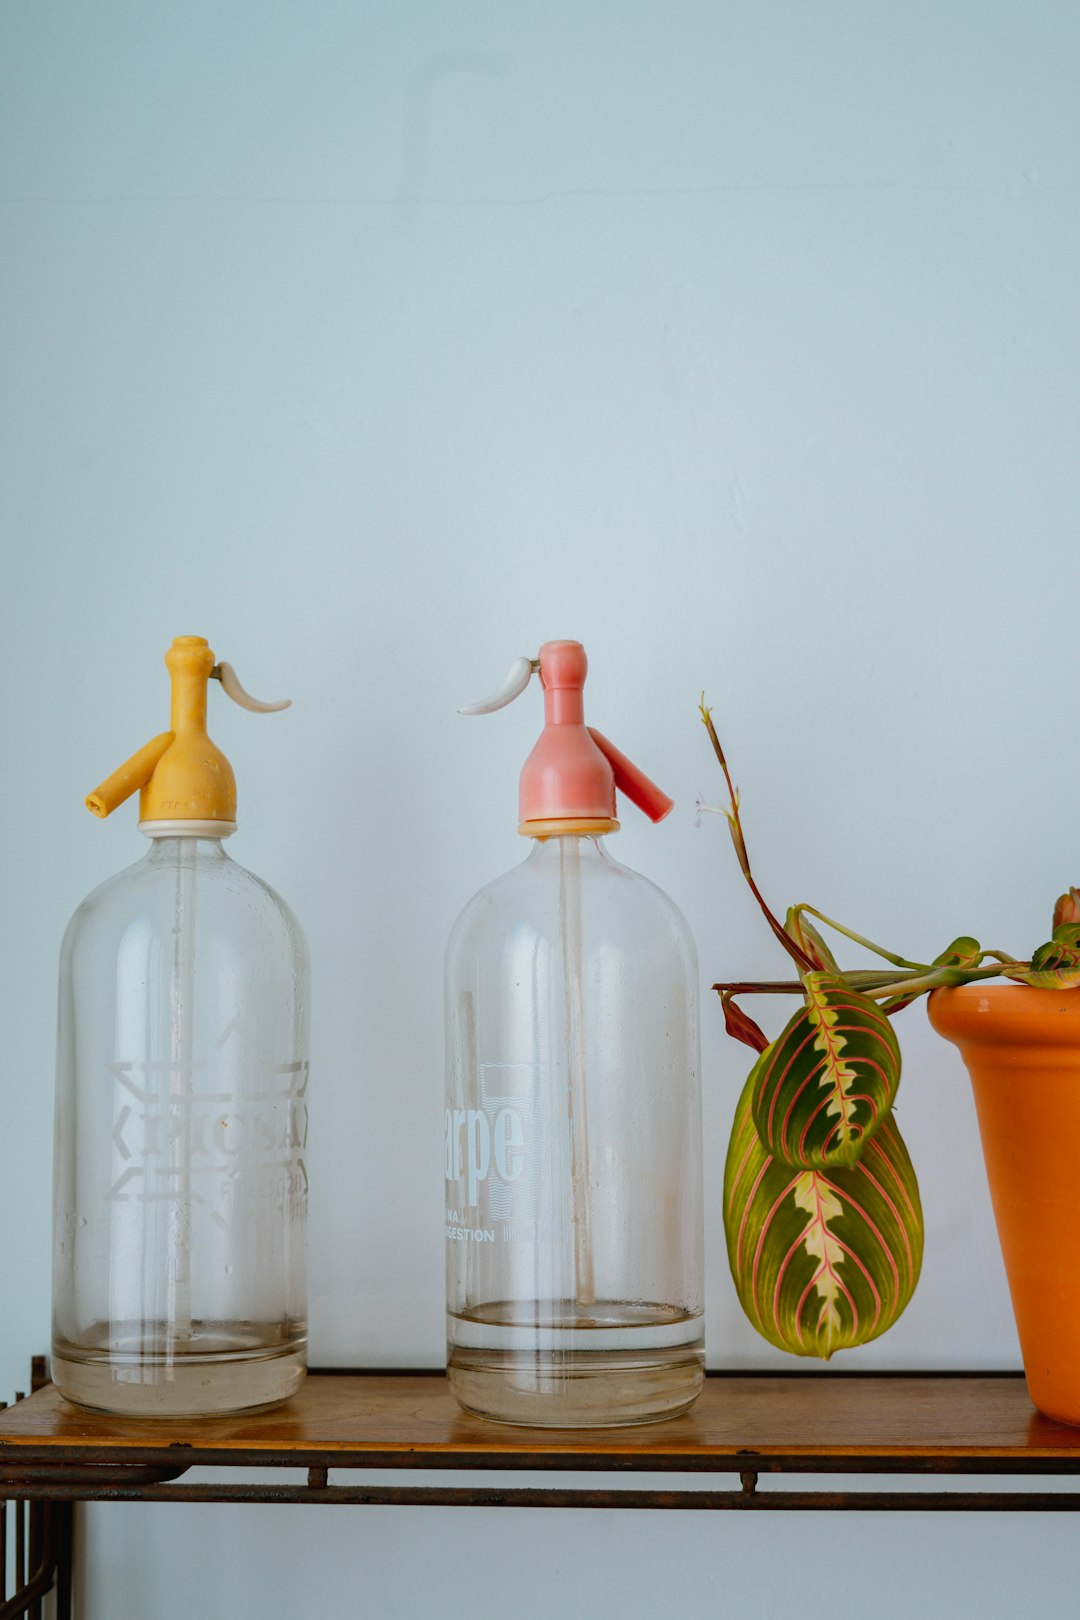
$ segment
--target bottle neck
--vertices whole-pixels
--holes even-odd
[[[172,865],[197,858],[201,861],[230,861],[221,837],[189,834],[177,835],[154,834],[152,838],[151,846],[144,859],[152,864]]]
[[[569,859],[580,865],[612,865],[617,864],[606,847],[604,838],[599,835],[575,835],[565,834],[543,838],[534,838],[532,849],[527,857],[527,863],[536,868],[557,868]]]

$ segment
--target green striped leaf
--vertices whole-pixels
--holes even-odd
[[[854,1168],[828,1170],[801,1169],[781,1162],[763,1144],[754,1125],[751,1075],[738,1103],[725,1169],[724,1210],[729,1263],[742,1309],[759,1333],[778,1348],[800,1355],[827,1359],[836,1351],[865,1343],[890,1329],[905,1308],[918,1282],[923,1250],[923,1218],[915,1172],[893,1117],[881,1123]]]
[[[1034,952],[1029,967],[1009,971],[1006,976],[1013,980],[1033,987],[1059,990],[1080,986],[1080,926],[1073,924],[1061,924],[1055,930],[1055,937]]]
[[[835,958],[819,931],[798,909],[793,907],[788,910],[783,929],[806,954],[817,968],[839,974],[840,970]]]
[[[955,940],[938,956],[934,958],[932,966],[978,967],[982,954],[979,942],[970,936],[960,936]]]
[[[750,1075],[754,1122],[764,1145],[777,1159],[790,1166],[812,1169],[854,1165],[887,1116],[899,1084],[901,1060],[898,1043],[888,1018],[871,998],[853,990],[843,979],[823,972],[804,975],[805,1004],[791,1019],[781,1034],[762,1054]]]

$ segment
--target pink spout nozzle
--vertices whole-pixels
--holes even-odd
[[[545,726],[520,775],[520,832],[541,836],[558,833],[560,822],[581,832],[603,832],[617,829],[615,792],[617,787],[654,821],[659,821],[673,808],[673,801],[602,735],[584,724],[583,691],[588,665],[584,647],[575,641],[550,641],[541,648],[538,662],[545,703]]]
[[[674,807],[674,801],[595,728],[589,727],[589,734],[611,765],[615,787],[627,797],[655,824],[664,819]]]

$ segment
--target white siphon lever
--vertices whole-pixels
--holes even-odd
[[[491,713],[507,705],[524,692],[534,671],[538,671],[540,667],[539,660],[526,657],[516,659],[502,685],[490,696],[483,701],[459,708],[458,713],[464,715],[477,715]]]
[[[226,694],[241,707],[252,712],[261,713],[278,712],[291,706],[291,700],[287,699],[274,702],[267,702],[256,699],[244,689],[231,665],[222,661],[211,670],[211,677],[219,680]]]

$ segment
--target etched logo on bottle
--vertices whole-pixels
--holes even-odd
[[[240,1034],[233,1023],[216,1043],[216,1056],[187,1063],[118,1061],[107,1066],[117,1084],[112,1137],[118,1173],[105,1194],[106,1201],[209,1203],[211,1192],[223,1207],[233,1202],[242,1182],[245,1198],[307,1199],[307,1174],[303,1156],[309,1127],[306,1101],[309,1063],[301,1060],[274,1066],[255,1088],[235,1084],[236,1063],[224,1052]]]
[[[513,1222],[522,1215],[532,1216],[535,1193],[534,1119],[537,1093],[537,1065],[528,1064],[483,1063],[479,1065],[479,1108],[447,1108],[445,1118],[445,1170],[447,1185],[446,1235],[453,1241],[495,1241],[495,1224]]]

